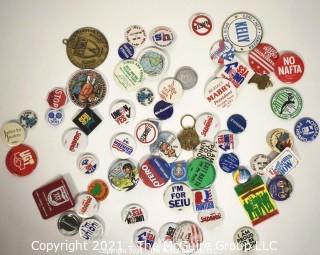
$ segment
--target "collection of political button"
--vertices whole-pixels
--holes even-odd
[[[105,80],[102,75],[98,71],[90,69],[83,69],[75,72],[72,76],[68,82],[68,95],[71,101],[77,106],[82,108],[87,107],[94,107],[101,103],[104,99],[107,94],[107,84]]]
[[[114,162],[110,168],[109,170],[108,177],[109,181],[113,188],[119,191],[128,191],[132,189],[138,184],[139,180],[139,173],[136,164],[130,160],[119,160],[115,162]]]
[[[147,216],[146,211],[141,205],[137,204],[129,204],[122,209],[121,215],[123,222],[124,222],[129,225],[144,222],[147,220]]]
[[[126,100],[119,100],[112,102],[109,112],[111,119],[115,121],[119,126],[123,126],[128,124],[134,120],[135,114],[135,109],[131,102],[130,102]]]
[[[101,201],[105,200],[109,193],[109,189],[107,185],[104,181],[100,179],[95,179],[97,180],[93,180],[88,186],[88,194],[92,195],[97,201]]]
[[[146,106],[150,105],[154,100],[154,95],[153,91],[148,88],[142,88],[138,90],[137,95],[137,100],[141,105]]]
[[[146,48],[140,52],[137,59],[140,64],[142,67],[145,74],[148,78],[155,78],[159,76],[165,72],[168,66],[169,60],[167,54],[164,50],[154,47],[148,47]]]
[[[158,155],[164,159],[169,163],[171,163],[177,159],[181,153],[181,147],[180,143],[175,134],[172,133],[168,131],[161,131],[158,136],[157,140],[155,142],[150,145],[150,152],[153,154]]]
[[[79,231],[80,237],[86,241],[94,241],[101,240],[104,234],[104,225],[99,219],[95,218],[87,218],[89,219],[85,219],[81,224],[79,228]]]
[[[273,95],[271,99],[271,108],[275,115],[282,119],[290,119],[294,118],[299,115],[302,109],[303,105],[303,103],[301,95],[294,89],[287,87],[283,88],[281,88],[276,91]]]
[[[74,152],[82,151],[87,147],[88,139],[85,133],[80,130],[81,129],[74,128],[69,130],[68,130],[64,133],[62,142],[67,151],[75,153]]]
[[[166,207],[179,211],[191,207],[198,213],[198,220],[201,225],[211,227],[222,221],[223,214],[214,201],[212,186],[216,176],[215,164],[218,157],[218,149],[223,151],[218,163],[223,172],[232,173],[236,185],[235,190],[253,225],[279,213],[273,200],[280,201],[288,199],[292,191],[292,184],[285,176],[299,164],[300,160],[292,149],[293,145],[293,137],[288,131],[278,128],[270,131],[267,137],[267,143],[278,155],[273,159],[263,154],[256,154],[251,158],[250,165],[252,170],[256,175],[252,176],[248,168],[241,166],[238,156],[233,152],[237,144],[236,134],[243,132],[247,125],[247,121],[241,114],[232,114],[227,121],[228,130],[220,130],[220,121],[214,113],[202,113],[196,119],[190,115],[186,115],[181,118],[182,131],[177,135],[168,131],[160,131],[158,121],[147,119],[137,124],[135,131],[135,140],[129,133],[119,133],[112,138],[110,148],[117,160],[111,165],[108,174],[109,182],[114,189],[121,191],[129,191],[137,185],[140,178],[147,187],[156,188],[164,186],[170,179],[172,183],[165,189],[163,199]],[[247,83],[256,82],[259,88],[269,87],[271,83],[267,75],[274,71],[279,80],[286,83],[294,83],[301,79],[304,71],[304,63],[298,55],[288,51],[280,54],[271,44],[261,43],[263,31],[260,21],[249,13],[241,12],[232,15],[224,22],[222,30],[223,39],[214,43],[210,49],[210,57],[213,62],[223,66],[216,77],[209,78],[204,93],[207,101],[216,108],[227,108],[236,100],[240,88]],[[102,64],[108,54],[109,46],[103,34],[95,28],[86,27],[79,29],[62,42],[66,45],[68,59],[81,70],[74,73],[66,85],[69,98],[76,106],[83,108],[72,121],[79,127],[65,131],[62,139],[64,147],[71,152],[83,151],[86,147],[89,135],[102,121],[92,109],[103,101],[108,92],[107,82],[99,72],[93,69]],[[83,240],[92,241],[102,239],[104,232],[104,223],[94,216],[98,213],[99,203],[107,198],[109,191],[107,183],[102,178],[91,181],[86,192],[78,195],[75,201],[65,180],[61,178],[34,191],[33,196],[42,217],[46,219],[61,213],[57,223],[58,229],[62,235],[71,236],[78,233]],[[159,48],[168,48],[176,39],[176,35],[171,28],[164,26],[154,28],[150,33],[150,39],[158,47],[147,47],[139,53],[137,59],[133,59],[135,48],[144,44],[147,38],[146,31],[140,26],[134,25],[127,28],[125,32],[126,43],[121,44],[117,52],[122,60],[115,68],[113,75],[115,82],[125,90],[137,90],[137,101],[142,105],[151,105],[155,96],[150,88],[140,88],[145,78],[159,77],[166,71],[169,60],[166,52]],[[36,168],[38,160],[35,151],[29,146],[22,144],[26,136],[25,129],[34,127],[38,120],[36,112],[27,109],[19,117],[19,122],[10,121],[1,127],[1,139],[13,148],[7,153],[6,166],[11,173],[20,176],[28,175]],[[180,100],[184,91],[192,88],[198,83],[198,76],[194,69],[186,65],[177,70],[175,77],[165,78],[159,83],[158,92],[161,99],[154,106],[154,114],[158,120],[166,120],[173,115],[173,104]],[[173,242],[184,253],[191,253],[197,250],[203,241],[202,230],[196,223],[186,221],[178,223],[168,222],[160,228],[159,237],[162,242]],[[275,115],[283,119],[292,119],[299,115],[302,110],[302,98],[297,91],[289,87],[277,89],[271,99],[271,107]],[[53,126],[59,126],[64,118],[63,108],[67,102],[67,95],[64,88],[56,87],[49,92],[47,101],[50,108],[46,114],[47,121]],[[135,116],[134,104],[121,99],[112,103],[109,113],[112,119],[120,126],[131,123]],[[294,132],[298,139],[304,142],[315,140],[319,133],[319,127],[315,120],[304,116],[295,124]],[[239,245],[242,251],[250,251],[256,248],[258,237],[256,231],[249,227],[242,227],[234,234],[234,242]],[[207,14],[197,13],[190,18],[190,27],[193,33],[199,36],[205,36],[213,30],[212,18]],[[127,225],[147,221],[146,210],[140,204],[129,204],[122,209],[121,218]],[[134,241],[139,248],[151,250],[158,240],[158,234],[152,228],[144,227],[135,232]],[[84,153],[78,159],[77,164],[79,169],[86,174],[94,173],[98,166],[98,160],[94,154]],[[149,145],[151,154],[138,166],[130,160],[136,148],[136,139],[142,144]],[[193,159],[176,161],[183,150],[193,150]],[[236,52],[249,51],[248,62],[252,70],[236,56]],[[269,178],[267,187],[260,177]],[[262,210],[265,215],[261,215],[256,210]],[[185,124],[188,117],[192,124]],[[75,211],[66,211],[73,207]]]
[[[6,164],[7,169],[13,174],[17,176],[25,176],[30,174],[34,171],[37,166],[38,159],[36,154],[34,150],[30,147],[26,145],[22,144],[19,145],[14,147],[7,153],[7,154],[5,162]]]
[[[77,165],[80,171],[86,174],[91,174],[95,172],[97,170],[98,166],[98,161],[97,157],[93,154],[89,153],[85,153],[85,154],[80,155],[79,159],[78,157]]]
[[[118,133],[120,134],[116,134],[111,140],[111,142],[110,144],[111,150],[114,156],[121,159],[127,159],[131,157],[134,153],[136,149],[136,144],[135,140],[130,134],[126,133]]]
[[[295,125],[294,129],[296,137],[301,141],[304,142],[309,142],[314,141],[317,137],[319,133],[319,126],[315,120],[311,118],[307,117],[305,117],[298,120],[298,121]]]
[[[24,128],[31,128],[35,126],[37,124],[38,120],[37,114],[34,111],[30,110],[26,110],[22,112],[19,117],[19,121],[20,125]]]

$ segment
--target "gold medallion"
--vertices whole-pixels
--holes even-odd
[[[63,42],[66,45],[67,55],[70,61],[76,66],[82,69],[93,69],[103,63],[108,54],[109,48],[107,40],[103,34],[98,30],[94,28],[90,27],[85,27],[77,30],[71,35],[69,39],[64,39]]]
[[[181,126],[183,129],[178,135],[178,139],[181,145],[181,148],[188,151],[195,149],[200,142],[199,136],[198,135],[195,129],[195,123],[196,121],[192,115],[187,114],[182,117],[180,122]],[[186,118],[191,118],[193,122],[193,125],[186,127],[183,123]]]

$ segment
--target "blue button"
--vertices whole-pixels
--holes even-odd
[[[308,117],[303,117],[305,118],[300,119],[295,125],[294,131],[295,129],[295,134],[299,140],[304,142],[308,142],[312,141],[316,139],[319,133],[319,127],[316,121]]]
[[[233,114],[235,115],[230,116],[227,121],[227,126],[230,131],[236,134],[241,133],[246,129],[246,124],[247,126],[246,120],[242,115],[238,114]]]
[[[227,173],[230,173],[238,169],[239,165],[239,159],[236,154],[232,153],[226,153],[222,155],[219,160],[219,165],[222,170]]]
[[[134,48],[131,44],[127,43],[123,43],[123,44],[119,46],[118,50],[118,54],[120,58],[125,60],[128,59],[132,58],[134,54]]]
[[[173,113],[173,105],[162,100],[158,102],[157,102],[154,107],[154,113],[157,118],[161,120],[165,120],[171,117]]]

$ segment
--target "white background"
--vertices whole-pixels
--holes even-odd
[[[69,174],[72,179],[75,192],[84,191],[90,181],[96,178],[107,178],[107,171],[114,158],[109,149],[109,142],[112,135],[119,131],[107,115],[110,104],[116,98],[130,99],[135,102],[137,113],[134,123],[121,131],[133,132],[135,124],[146,117],[153,117],[152,108],[137,105],[134,93],[123,92],[113,81],[112,72],[119,59],[116,48],[124,41],[124,31],[129,25],[140,24],[148,31],[159,25],[169,26],[176,32],[177,40],[168,52],[170,56],[170,66],[165,76],[172,76],[180,66],[188,65],[194,68],[200,77],[196,88],[185,92],[181,101],[175,105],[174,117],[162,123],[162,130],[180,131],[179,119],[185,113],[196,115],[206,111],[212,111],[218,115],[224,128],[227,117],[234,113],[241,113],[248,119],[248,126],[245,132],[239,136],[239,145],[236,151],[243,165],[249,166],[250,159],[254,154],[271,152],[265,140],[267,132],[273,128],[286,128],[292,132],[297,119],[285,121],[278,118],[273,114],[269,106],[272,93],[284,85],[273,76],[274,87],[265,91],[260,91],[253,85],[247,85],[230,109],[217,111],[204,101],[203,92],[205,82],[216,70],[217,66],[210,62],[208,51],[213,42],[221,38],[221,26],[227,17],[237,11],[246,11],[255,15],[262,23],[264,30],[263,41],[273,44],[279,51],[290,50],[297,52],[304,59],[305,71],[303,78],[293,86],[301,93],[305,106],[299,117],[309,116],[320,122],[319,100],[319,1],[295,1],[283,0],[255,1],[251,0],[233,1],[177,1],[124,0],[84,1],[34,1],[1,1],[0,18],[1,29],[0,50],[1,72],[0,117],[1,124],[14,119],[25,109],[33,109],[39,114],[39,124],[29,132],[25,143],[35,147],[39,157],[39,165],[31,175],[21,178],[11,175],[6,169],[4,162],[8,147],[1,143],[0,199],[1,203],[0,234],[0,248],[3,255],[42,254],[31,249],[31,241],[50,242],[60,242],[80,240],[78,236],[71,238],[62,237],[56,227],[57,216],[46,221],[42,219],[32,197],[32,191],[60,175]],[[109,84],[108,97],[95,109],[103,118],[102,124],[90,135],[87,151],[95,153],[100,158],[100,167],[93,176],[85,176],[80,173],[75,164],[77,156],[66,152],[61,143],[61,137],[64,131],[74,126],[71,120],[79,109],[70,102],[65,108],[66,120],[59,128],[52,128],[43,120],[48,106],[46,100],[47,93],[55,86],[64,86],[72,73],[77,69],[68,60],[62,40],[69,37],[73,31],[84,26],[92,26],[102,31],[108,39],[110,51],[106,61],[98,68],[105,76]],[[320,138],[309,145],[296,140],[296,150],[301,158],[301,165],[289,175],[295,189],[289,201],[277,203],[281,214],[256,226],[260,239],[267,244],[275,240],[277,251],[262,251],[257,254],[313,254],[317,252],[319,243],[320,212],[318,155]],[[191,211],[176,213],[169,211],[162,202],[163,188],[151,190],[140,182],[137,188],[127,193],[118,192],[112,189],[107,200],[101,203],[99,214],[107,225],[104,240],[123,241],[123,247],[131,246],[133,233],[138,226],[129,227],[122,222],[120,216],[121,209],[128,203],[136,202],[145,206],[149,216],[146,225],[158,230],[161,225],[169,221],[196,220],[196,215]],[[215,247],[216,242],[232,243],[233,233],[240,227],[250,223],[234,191],[234,182],[230,176],[217,169],[217,178],[214,184],[218,203],[225,213],[224,222],[215,229],[204,230],[205,240]],[[207,37],[196,37],[189,31],[188,18],[200,10],[213,16],[214,30]],[[149,151],[141,146],[133,158],[138,160]],[[156,92],[158,80],[148,81],[144,83]],[[187,159],[192,155],[185,151],[179,159]],[[227,249],[218,254],[231,254]],[[247,60],[246,54],[241,54],[242,59]],[[71,254],[61,250],[58,254]]]

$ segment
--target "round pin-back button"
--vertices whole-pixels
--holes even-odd
[[[220,121],[216,115],[212,113],[202,113],[197,117],[195,125],[195,128],[198,134],[200,139],[213,140],[216,134],[220,128]]]
[[[238,166],[240,167],[236,170],[232,172],[234,181],[238,184],[242,184],[250,180],[251,178],[251,174],[249,170],[246,167],[242,166]]]
[[[294,138],[287,130],[280,128],[276,128],[278,129],[274,129],[269,132],[266,139],[268,144],[271,148],[274,151],[278,153],[279,153],[285,149],[286,147],[292,148],[294,144]]]
[[[37,124],[38,120],[37,114],[34,111],[30,110],[26,110],[22,112],[19,117],[19,121],[20,125],[24,128],[31,128],[35,126]]]
[[[208,81],[205,87],[204,94],[205,98],[209,104],[210,103],[213,107],[221,108],[225,108],[228,107],[236,100],[237,96],[237,91],[232,82],[224,78],[215,78]]]
[[[216,177],[216,172],[215,168],[212,163],[208,160],[203,158],[198,158],[191,160],[187,167],[188,182],[192,189],[203,189],[208,187],[211,186],[214,181]]]
[[[190,254],[194,252],[199,249],[200,245],[203,241],[203,234],[201,228],[195,223],[189,221],[185,221],[185,222],[180,223],[177,227],[174,233],[173,239],[173,243],[177,245],[184,255],[185,254]]]
[[[81,154],[77,161],[77,165],[81,172],[82,172],[86,174],[91,174],[93,173],[97,170],[99,162],[98,163],[98,158],[94,155],[90,153]]]
[[[87,147],[88,139],[88,138],[85,133],[80,130],[80,129],[75,128],[66,131],[63,136],[63,144],[67,151],[72,152],[77,152],[82,151]]]
[[[198,76],[195,70],[192,68],[188,66],[183,66],[178,69],[175,75],[175,79],[179,81],[181,84],[184,90],[187,90],[192,88],[195,87],[198,81]]]
[[[25,176],[30,174],[34,171],[37,166],[37,162],[38,162],[37,156],[34,150],[30,147],[26,145],[22,144],[21,144],[14,147],[7,153],[6,160],[6,166],[9,171],[13,174],[19,176]]]
[[[272,45],[265,43],[260,43],[260,44],[256,46],[253,50],[249,52],[248,61],[250,65],[250,66],[256,73],[261,75],[268,74],[274,72],[276,62],[279,57],[279,53],[278,52]]]
[[[102,64],[108,55],[109,47],[107,40],[104,35],[100,31],[95,28],[89,27],[84,27],[77,30],[71,35],[69,39],[64,39],[62,43],[66,44],[67,55],[69,59],[73,64],[81,69],[89,68],[93,69]]]
[[[192,207],[193,198],[193,194],[191,190],[186,184],[182,183],[174,183],[169,186],[166,189],[163,197],[165,205],[169,208],[173,210],[176,210],[181,211],[186,209]]]
[[[222,170],[227,173],[231,173],[239,168],[239,159],[237,155],[233,153],[225,153],[223,154],[222,154],[219,160],[219,165]]]
[[[283,176],[279,176],[276,176],[269,181],[268,186],[268,190],[272,198],[278,201],[283,201],[288,199],[293,190],[292,185],[288,179]]]
[[[125,31],[125,37],[126,41],[132,45],[137,47],[142,45],[146,41],[146,37],[147,37],[145,29],[138,25],[131,25],[133,26],[129,26]]]
[[[134,47],[129,43],[124,43],[120,45],[118,49],[118,54],[120,58],[124,60],[129,59],[133,57],[135,52]]]
[[[59,231],[62,235],[67,236],[72,236],[78,233],[79,232],[79,228],[81,224],[81,219],[76,213],[71,211],[67,211],[62,214],[61,215],[58,220],[57,225]]]
[[[5,123],[1,128],[1,138],[3,142],[12,147],[15,146],[17,146],[23,143],[26,137],[26,133],[23,127],[18,123],[14,121],[12,121]]]
[[[202,140],[199,145],[195,148],[193,156],[195,157],[193,158],[204,158],[208,160],[213,163],[217,157],[218,155],[218,150],[213,142],[206,140]]]
[[[138,59],[137,59],[144,71],[144,72],[148,78],[155,78],[163,74],[167,69],[169,61],[169,59],[166,52],[158,48],[154,47],[147,47],[139,53]]]
[[[123,208],[121,214],[122,221],[129,225],[135,224],[147,221],[147,215],[146,211],[144,207],[138,204],[129,204]]]
[[[196,13],[190,18],[189,23],[190,28],[193,33],[199,36],[203,36],[207,35],[212,31],[213,25],[211,17],[207,14],[203,13]]]
[[[87,189],[88,194],[92,195],[97,201],[102,201],[106,199],[109,193],[109,189],[106,183],[106,182],[101,179],[97,179],[90,182],[90,184],[88,186],[88,191]]]
[[[131,190],[138,184],[139,180],[139,175],[137,167],[135,163],[130,160],[119,160],[115,162],[114,162],[111,166],[108,173],[108,178],[110,183],[113,188],[119,191],[129,191]]]
[[[215,209],[199,212],[198,215],[198,222],[202,225],[207,227],[210,228],[214,227],[221,223],[223,219],[223,214],[221,210],[217,207],[213,208]]]
[[[134,234],[133,240],[137,247],[146,251],[151,251],[154,245],[158,240],[158,236],[156,232],[156,231],[151,228],[147,227],[143,227],[143,228],[138,229]]]
[[[294,83],[301,79],[303,75],[304,71],[304,64],[301,58],[296,54],[292,52],[288,51],[281,54],[280,55],[275,65],[275,73],[279,80],[285,83],[290,83],[288,84]]]
[[[138,141],[143,144],[148,145],[154,143],[158,137],[159,131],[158,127],[151,121],[147,120],[144,120],[137,124],[135,131],[135,136]]]
[[[139,175],[144,184],[149,187],[153,188],[157,188],[161,187],[167,183],[170,178],[171,174],[171,169],[169,164],[163,159],[159,157],[155,156],[151,156],[145,160],[141,165],[139,171]]]
[[[233,47],[230,42],[226,42],[223,40],[218,40],[212,45],[209,52],[210,56],[210,58],[214,63],[222,65],[226,65],[227,64],[232,62],[235,56],[235,51]]]
[[[256,154],[251,158],[250,163],[251,168],[255,174],[262,176],[265,176],[264,169],[271,161],[269,157],[267,155],[263,154]]]
[[[241,133],[246,129],[247,123],[246,119],[243,116],[239,114],[234,114],[230,116],[227,121],[227,126],[228,128],[231,132],[236,134]]]
[[[150,38],[153,43],[157,46],[163,48],[170,46],[175,40],[175,35],[172,29],[168,27],[164,26],[160,26],[155,28],[150,32]]]
[[[160,241],[165,242],[163,243],[169,242],[173,242],[173,238],[175,231],[178,226],[178,224],[173,222],[170,222],[166,223],[160,227],[159,234]]]
[[[51,126],[56,127],[60,125],[64,120],[65,115],[63,110],[61,109],[48,109],[46,113],[46,119],[47,121]]]
[[[136,143],[135,139],[129,134],[127,133],[118,133],[120,134],[116,134],[111,140],[110,147],[111,145],[111,150],[113,154],[116,158],[125,159],[131,158],[134,153],[135,153],[136,147],[137,146]]]
[[[107,87],[107,83],[101,74],[95,70],[87,69],[77,71],[73,74],[68,82],[68,94],[71,101],[77,106],[82,108],[87,107],[94,107],[101,103],[104,99],[108,91]]]
[[[187,180],[187,162],[184,160],[180,161],[177,161],[170,163],[171,171],[171,182],[186,182]]]
[[[283,88],[281,88],[276,91],[273,95],[271,99],[271,108],[274,114],[277,116],[282,119],[290,119],[294,118],[299,115],[302,109],[303,105],[303,103],[301,95],[295,90],[291,88],[287,87]]]
[[[243,226],[245,227],[242,227],[236,231],[233,238],[236,245],[241,251],[248,252],[252,250],[256,249],[258,242],[258,235],[256,231],[252,228],[248,226]]]
[[[309,117],[305,117],[300,119],[299,119],[295,125],[294,130],[295,130],[295,134],[298,139],[303,142],[309,142],[314,141],[317,137],[319,133],[319,126],[315,120]]]
[[[143,68],[139,62],[133,59],[129,59],[121,61],[117,64],[114,70],[113,75],[114,80],[118,86],[119,86],[123,89],[128,90],[134,90],[140,87],[142,84],[145,78],[145,73],[143,69]]]
[[[161,132],[160,132],[157,139],[154,143],[150,145],[150,150],[151,154],[153,154],[158,155],[164,159],[169,163],[170,163],[176,160],[180,155],[182,150],[181,147],[179,140],[178,140],[176,135],[171,132],[167,131],[163,131]]]
[[[137,95],[137,100],[141,105],[146,106],[150,105],[153,101],[154,99],[154,95],[153,91],[148,88],[142,88],[138,90]]]
[[[135,114],[135,109],[134,105],[130,102],[126,100],[115,100],[111,105],[109,112],[111,119],[115,121],[119,126],[123,126],[128,124],[132,122],[134,120]]]
[[[98,210],[98,203],[96,199],[91,195],[86,193],[77,195],[76,202],[74,209],[77,214],[81,217],[84,218],[89,218],[97,214]]]
[[[220,130],[216,135],[214,140],[217,147],[218,148],[226,152],[233,151],[237,145],[238,143],[237,139],[236,134],[235,134],[228,130]]]
[[[154,106],[154,110],[153,108],[154,114],[158,119],[163,120],[169,119],[173,114],[173,106],[172,104],[167,102],[163,100],[159,100]]]
[[[104,234],[104,225],[101,221],[96,218],[88,218],[90,219],[85,219],[81,224],[79,228],[79,233],[81,238],[87,241],[93,241],[102,239],[102,238]]]
[[[56,87],[55,88],[51,90],[48,94],[47,101],[50,107],[50,108],[57,109],[63,108],[67,102],[67,95],[64,88]]]
[[[250,14],[245,12],[239,12],[231,15],[224,23],[222,29],[222,36],[225,41],[231,43],[235,50],[239,52],[248,51],[253,49],[262,41],[263,31],[262,26],[260,22],[257,18]]]
[[[160,82],[158,89],[159,94],[161,99],[167,102],[172,104],[177,102],[182,98],[183,92],[183,88],[181,82],[177,80],[174,78],[166,78]]]

